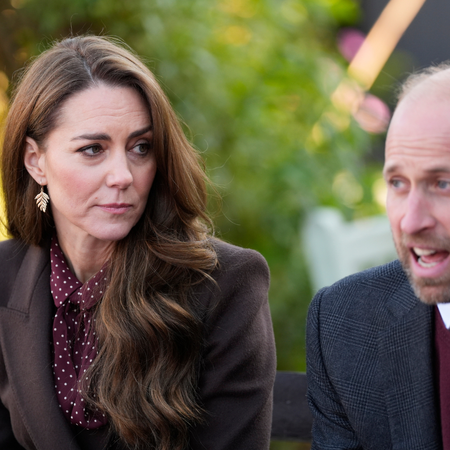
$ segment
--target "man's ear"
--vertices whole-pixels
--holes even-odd
[[[47,180],[43,169],[45,166],[45,153],[40,150],[35,140],[29,137],[26,137],[26,145],[24,157],[24,164],[26,168],[29,173],[38,184],[43,185],[47,185]]]

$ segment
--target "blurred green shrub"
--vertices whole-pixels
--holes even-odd
[[[372,183],[378,175],[379,163],[370,161],[371,137],[360,129],[347,113],[334,109],[329,98],[345,74],[345,63],[336,50],[335,35],[340,26],[353,24],[358,18],[357,0],[46,0],[0,0],[0,69],[10,79],[29,57],[42,51],[51,41],[71,34],[96,33],[119,36],[148,62],[168,94],[177,112],[187,125],[186,131],[204,156],[209,173],[223,197],[221,210],[213,201],[210,208],[216,215],[217,233],[227,241],[259,250],[268,260],[272,273],[271,304],[278,348],[279,369],[304,370],[304,327],[306,310],[312,295],[307,274],[308,255],[303,255],[299,232],[304,214],[317,204],[333,205],[342,209],[349,218],[379,211],[372,195]]]

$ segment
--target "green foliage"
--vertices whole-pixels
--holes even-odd
[[[309,450],[311,449],[311,445],[312,444],[308,443],[284,442],[278,441],[272,441],[270,446],[270,450]]]
[[[327,204],[341,207],[350,216],[356,211],[374,211],[370,189],[359,184],[366,172],[363,155],[370,146],[370,137],[358,128],[347,113],[335,109],[329,98],[345,74],[345,68],[335,49],[335,33],[341,24],[347,25],[359,17],[356,0],[120,0],[47,0],[45,4],[37,0],[11,0],[16,7],[4,3],[0,17],[1,38],[0,67],[9,77],[31,55],[39,53],[53,39],[86,32],[119,36],[146,59],[168,94],[178,114],[188,125],[194,144],[204,156],[209,173],[223,196],[223,209],[216,217],[217,231],[225,240],[259,250],[268,260],[272,273],[271,304],[278,348],[279,369],[304,370],[304,328],[306,309],[311,297],[305,257],[302,251],[299,232],[305,212],[316,204]]]

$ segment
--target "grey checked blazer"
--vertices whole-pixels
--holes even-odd
[[[438,401],[434,384],[434,330],[434,308],[421,303],[415,296],[399,262],[394,262],[350,276],[318,292],[310,306],[307,325],[308,398],[314,417],[312,450],[351,449],[380,450],[437,450],[442,448]]]

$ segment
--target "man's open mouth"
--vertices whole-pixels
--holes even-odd
[[[430,268],[435,266],[445,260],[448,256],[449,252],[445,250],[441,250],[427,249],[417,247],[413,247],[411,250],[416,260],[420,266],[426,268]]]

